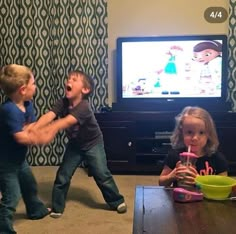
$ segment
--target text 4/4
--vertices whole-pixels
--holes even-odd
[[[204,17],[207,22],[212,23],[222,23],[226,21],[228,17],[228,13],[226,9],[222,7],[210,7],[206,9],[204,13]]]

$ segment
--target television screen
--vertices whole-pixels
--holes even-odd
[[[193,35],[191,36],[146,37],[123,37],[117,39],[117,92],[118,102],[128,102],[133,100],[148,101],[174,102],[183,101],[192,104],[197,104],[202,101],[225,102],[225,95],[227,83],[227,35]]]

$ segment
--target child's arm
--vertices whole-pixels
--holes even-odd
[[[164,186],[167,187],[172,185],[172,184],[176,179],[176,168],[172,169],[165,165],[160,175],[159,180],[159,184],[160,186]]]
[[[28,145],[37,144],[41,145],[50,143],[54,138],[58,131],[68,128],[77,123],[77,119],[72,115],[70,115],[70,114],[63,118],[56,120],[52,122],[56,115],[52,112],[48,112],[48,113],[42,116],[39,121],[34,124],[27,127],[22,131],[15,134],[14,135],[15,138],[18,143]]]
[[[57,132],[61,130],[67,129],[68,128],[72,126],[78,122],[76,118],[73,115],[69,114],[63,118],[61,118],[52,122],[45,127],[40,128],[40,130],[45,130],[51,132],[49,131]]]
[[[34,123],[33,127],[36,128],[40,128],[45,126],[50,123],[56,118],[56,114],[52,111],[50,111],[40,117],[38,121]]]
[[[183,175],[184,174],[188,173],[189,175],[187,178],[191,184],[193,183],[197,173],[196,169],[193,167],[192,166],[190,172],[189,169],[181,164],[181,160],[176,163],[176,167],[173,169],[169,168],[166,164],[164,167],[159,178],[159,185],[162,186],[167,186],[165,187],[171,186],[174,181],[180,180],[184,178]]]
[[[44,126],[46,122],[52,118],[46,118],[41,122],[40,122],[38,126],[42,126],[44,127],[37,128],[39,127],[34,128],[34,126],[29,132],[29,136],[32,137],[33,141],[32,139],[33,144],[47,144],[51,142],[57,133],[61,130],[63,130],[72,126],[77,123],[77,119],[74,116],[69,114],[65,117],[54,121]],[[48,117],[50,117],[49,114]],[[37,122],[36,125],[37,127]]]
[[[47,132],[39,130],[39,128],[45,126],[51,122],[55,119],[56,115],[54,112],[50,111],[49,112],[41,116],[40,119],[36,122],[34,122],[25,126],[24,126],[23,130],[14,134],[14,137],[16,141],[20,144],[28,145],[37,144],[41,145],[42,144],[46,144],[48,143],[54,138],[55,134],[54,135],[50,134]]]
[[[17,143],[25,145],[30,145],[32,144],[32,140],[29,135],[28,132],[28,130],[24,130],[19,132],[18,132],[14,134],[13,135],[14,138]]]
[[[42,131],[38,129],[34,129],[33,124],[30,124],[30,126],[25,127],[22,131],[15,133],[13,136],[16,142],[20,144],[27,145],[40,145],[47,144],[51,141],[52,141],[55,135],[55,134],[50,133],[45,131]]]
[[[23,130],[33,131],[37,129],[38,128],[43,127],[50,123],[56,118],[56,114],[54,112],[50,111],[49,112],[41,116],[38,121],[28,124],[29,125],[24,126]]]

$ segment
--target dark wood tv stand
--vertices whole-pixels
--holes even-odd
[[[175,117],[179,112],[172,111],[156,112],[123,112],[115,111],[117,112],[96,113],[96,117],[103,133],[108,162],[108,166],[112,172],[121,174],[125,173],[136,174],[160,174],[163,166],[163,161],[166,156],[167,152],[170,147],[170,143],[169,138],[175,124]],[[220,149],[226,157],[229,163],[229,173],[232,175],[236,175],[236,113],[226,112],[211,112],[211,113],[216,125],[220,143]]]

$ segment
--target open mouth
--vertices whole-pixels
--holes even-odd
[[[66,88],[67,91],[71,91],[72,89],[71,85],[67,85]]]

